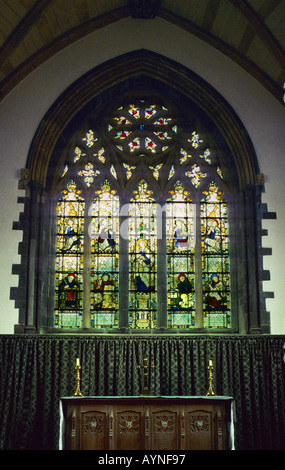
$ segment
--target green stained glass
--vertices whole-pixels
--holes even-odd
[[[227,204],[223,198],[221,193],[215,183],[211,183],[208,191],[204,191],[205,197],[201,203],[201,226],[202,244],[203,302],[204,326],[208,328],[226,328],[231,326],[231,320],[230,281],[230,270],[229,247],[228,248],[229,239]]]
[[[156,205],[154,200],[151,196],[151,192],[147,188],[147,184],[142,180],[138,186],[138,190],[134,191],[135,195],[131,200],[129,211],[129,295],[130,327],[138,329],[147,329],[156,327],[156,318],[157,300],[156,296],[157,288],[157,264],[156,260],[157,246],[156,219]]]
[[[70,181],[67,186],[57,204],[57,231],[56,254],[56,264],[55,281],[56,285],[55,296],[55,327],[62,328],[78,328],[82,327],[82,316],[83,308],[82,299],[83,267],[84,229],[84,216],[85,204],[74,182]]]
[[[119,265],[118,261],[119,251],[119,198],[111,188],[109,183],[106,180],[102,185],[101,190],[97,191],[97,195],[92,204],[90,212],[92,218],[91,229],[91,236],[92,240],[91,249],[91,327],[96,328],[114,328],[118,326],[118,299]]]
[[[192,202],[187,191],[185,191],[181,183],[177,182],[175,186],[175,190],[171,192],[171,197],[167,202],[167,209],[166,213],[167,259],[168,305],[168,328],[189,328],[195,326],[195,281],[194,258],[194,210]]]

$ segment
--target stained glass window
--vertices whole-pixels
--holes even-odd
[[[129,309],[130,327],[140,329],[151,328],[155,328],[156,324],[157,296],[157,268],[156,261],[157,245],[156,222],[156,205],[154,199],[151,197],[152,191],[148,190],[146,182],[142,180],[139,184],[134,196],[131,200],[129,214]]]
[[[203,276],[203,302],[204,326],[212,328],[225,328],[231,326],[231,319],[230,312],[231,308],[230,295],[230,271],[229,248],[229,235],[227,205],[223,197],[222,191],[220,191],[215,183],[211,183],[208,190],[204,192],[205,196],[201,203],[202,266]]]
[[[91,292],[90,296],[91,310],[91,327],[98,328],[112,328],[118,326],[118,288],[119,262],[118,258],[119,254],[119,198],[111,188],[109,183],[106,180],[102,185],[101,189],[97,191],[97,196],[94,200],[90,209],[90,214],[92,218],[90,235],[92,239],[91,250]]]
[[[81,191],[77,190],[74,182],[70,181],[67,186],[57,204],[57,233],[56,256],[56,280],[55,303],[55,326],[61,328],[82,328],[82,323],[83,303],[82,299],[83,285],[83,262],[84,240],[84,216],[85,204],[83,199],[80,195]]]
[[[173,191],[171,191],[171,197],[167,202],[166,226],[167,242],[167,268],[168,290],[168,328],[189,328],[195,326],[195,271],[194,250],[195,228],[195,222],[193,205],[188,192],[184,188],[181,182],[177,182]]]
[[[232,328],[232,318],[229,245],[228,205],[221,189],[226,185],[221,163],[201,130],[182,128],[176,114],[154,100],[136,99],[114,109],[103,121],[101,126],[85,127],[61,168],[61,183],[65,188],[57,204],[56,281],[55,298],[55,327],[60,328],[87,328],[94,331],[113,330],[120,328],[143,331],[164,327],[166,331],[175,330],[211,329]],[[123,217],[121,211],[124,206],[128,208]]]

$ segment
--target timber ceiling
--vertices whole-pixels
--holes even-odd
[[[285,74],[285,0],[0,0],[0,99],[4,98],[16,85],[38,66],[65,47],[84,36],[111,23],[127,17],[145,18],[160,17],[197,36],[216,48],[236,62],[253,76],[280,101],[283,101]]]

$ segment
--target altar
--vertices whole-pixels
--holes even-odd
[[[232,397],[222,396],[161,396],[113,397],[108,396],[104,397],[61,397],[60,402],[60,439],[59,448],[67,450],[165,450],[169,451],[182,450],[225,450],[234,449],[234,401]]]

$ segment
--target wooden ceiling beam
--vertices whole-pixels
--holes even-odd
[[[38,0],[13,30],[1,47],[0,50],[0,63],[4,63],[9,57],[9,56],[22,41],[31,28],[32,28],[37,20],[42,16],[45,11],[55,0]]]
[[[267,46],[278,61],[284,70],[285,67],[285,55],[284,51],[278,41],[271,32],[261,17],[258,12],[256,12],[246,0],[230,0],[234,7],[238,9],[248,21],[251,26],[261,39]]]
[[[157,15],[194,35],[206,42],[220,51],[243,68],[264,86],[278,101],[283,103],[283,89],[259,67],[253,62],[240,52],[227,43],[210,32],[205,30],[189,20],[165,8],[160,8]]]

